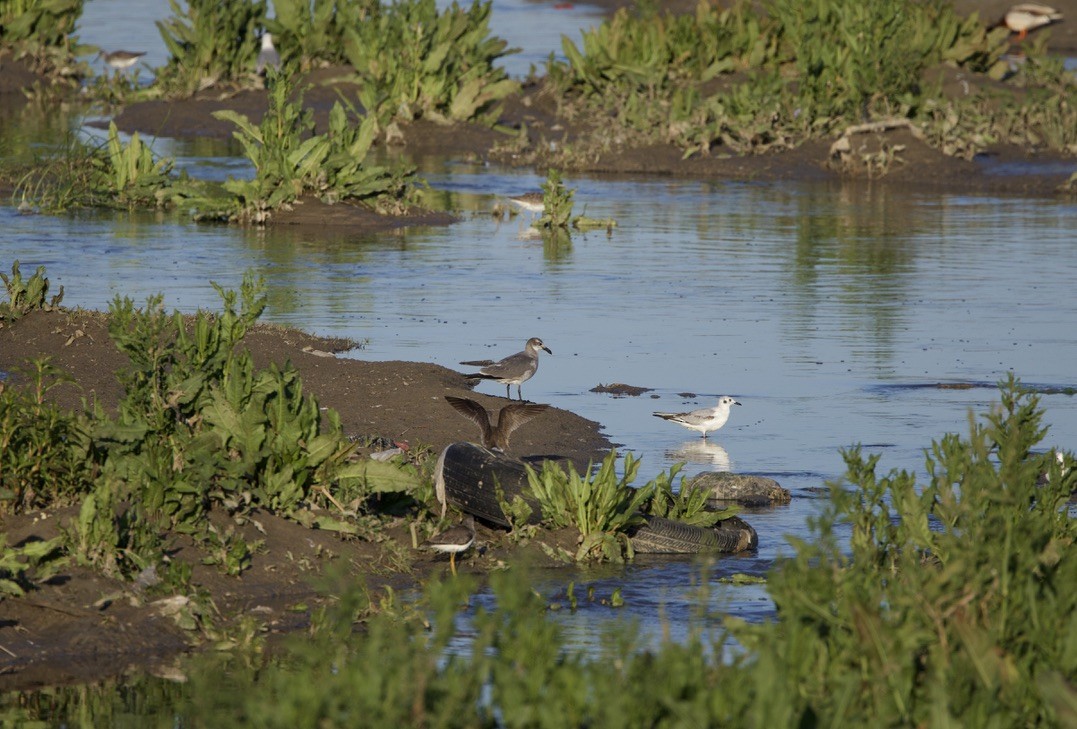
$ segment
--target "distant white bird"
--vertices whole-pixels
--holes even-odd
[[[704,439],[708,432],[721,428],[728,421],[731,405],[742,405],[730,396],[722,396],[715,407],[705,408],[683,413],[676,413],[654,412],[653,415],[679,424],[687,428],[701,432]]]
[[[464,375],[470,379],[491,379],[506,385],[506,397],[511,397],[510,390],[510,384],[516,384],[518,388],[518,398],[522,401],[521,383],[531,378],[537,370],[540,349],[552,355],[552,351],[546,346],[540,338],[532,337],[526,342],[524,350],[509,356],[497,362],[492,362],[488,360],[460,362],[466,365],[485,365],[476,373]]]
[[[279,52],[274,47],[271,33],[265,32],[262,37],[261,42],[261,48],[257,59],[256,70],[256,75],[262,76],[269,68],[280,69],[281,60]]]
[[[1062,15],[1058,10],[1046,5],[1034,3],[1023,3],[1011,7],[1004,15],[1001,24],[1013,32],[1018,34],[1016,40],[1021,42],[1030,31],[1062,20]]]

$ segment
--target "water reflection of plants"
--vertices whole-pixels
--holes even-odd
[[[145,715],[208,725],[239,715],[260,726],[432,725],[437,726],[659,726],[687,719],[700,726],[890,725],[1060,726],[1069,723],[1074,705],[1072,630],[1077,607],[1074,521],[1064,507],[1077,482],[1072,456],[1033,451],[1045,434],[1039,402],[1012,380],[1002,383],[1000,403],[964,436],[946,435],[927,448],[925,481],[905,471],[876,474],[877,459],[854,448],[845,453],[846,481],[832,485],[829,501],[811,524],[813,539],[792,543],[793,556],[778,562],[769,573],[766,588],[779,608],[775,620],[756,624],[714,614],[704,598],[699,610],[715,628],[695,630],[681,643],[648,639],[632,624],[612,624],[594,649],[570,648],[557,621],[549,619],[550,600],[536,593],[525,570],[515,569],[490,577],[495,608],[476,607],[466,623],[457,616],[476,586],[467,578],[429,586],[418,606],[376,600],[356,586],[340,589],[338,606],[318,619],[313,639],[306,635],[274,658],[245,653],[200,656],[186,667],[189,683],[169,684],[135,678],[134,691],[147,697]],[[2,707],[4,718],[64,720],[93,706],[98,717],[131,696],[107,684],[101,692],[82,689],[6,695]],[[744,648],[731,654],[723,649],[732,638]]]

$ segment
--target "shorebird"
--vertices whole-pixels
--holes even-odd
[[[704,440],[707,436],[707,432],[719,429],[727,422],[730,414],[730,406],[741,404],[729,396],[721,396],[714,408],[705,408],[683,413],[676,413],[654,412],[653,415],[679,424],[687,428],[701,432]]]
[[[102,50],[98,53],[98,57],[103,58],[106,64],[118,72],[126,69],[134,65],[139,59],[145,55],[145,52],[135,52],[120,50],[109,52]]]
[[[1023,41],[1030,31],[1062,20],[1062,14],[1057,10],[1049,6],[1035,3],[1023,3],[1011,7],[1005,14],[1000,24],[1005,26],[1012,32],[1017,33],[1016,41]]]
[[[260,76],[264,75],[269,68],[279,70],[281,62],[280,54],[273,45],[271,33],[265,32],[262,37],[261,42],[261,48],[257,58],[256,69],[256,75]]]
[[[468,515],[463,524],[457,525],[427,539],[422,546],[441,552],[450,554],[450,566],[452,574],[456,577],[455,554],[464,552],[473,545],[475,536],[474,516]]]
[[[547,409],[549,405],[530,403],[511,403],[501,408],[498,412],[496,426],[491,418],[489,412],[479,403],[470,399],[446,395],[445,398],[455,410],[479,426],[481,433],[481,444],[487,448],[504,452],[509,447],[509,437],[513,431]]]
[[[524,211],[531,213],[532,217],[536,214],[540,215],[544,213],[544,194],[532,192],[513,197],[508,198],[508,201],[515,206]]]
[[[511,398],[510,386],[515,383],[518,388],[518,398],[522,401],[521,383],[532,377],[538,368],[539,349],[543,350],[552,355],[552,351],[546,346],[540,338],[532,337],[526,342],[524,350],[496,362],[490,362],[489,360],[460,362],[460,364],[482,366],[480,370],[476,373],[465,375],[468,379],[491,379],[506,385],[506,397]]]

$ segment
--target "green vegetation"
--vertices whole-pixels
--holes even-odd
[[[253,180],[229,180],[222,185],[189,180],[186,175],[172,174],[173,160],[157,157],[136,132],[125,145],[115,125],[110,123],[108,140],[92,146],[71,135],[59,151],[2,172],[4,177],[14,180],[14,197],[21,205],[45,212],[59,212],[86,207],[193,209],[200,220],[236,220],[263,224],[274,212],[307,194],[331,204],[343,200],[357,201],[385,214],[403,214],[418,206],[418,195],[412,169],[393,169],[369,164],[367,158],[379,127],[373,116],[360,117],[351,105],[336,102],[330,113],[326,133],[316,134],[312,110],[302,108],[302,91],[295,91],[289,74],[271,75],[269,109],[259,125],[253,124],[243,115],[227,109],[214,114],[237,125],[234,134],[257,171]]]
[[[5,284],[8,301],[0,303],[0,325],[11,322],[35,310],[50,310],[61,302],[63,297],[63,286],[54,297],[48,298],[49,282],[45,275],[45,267],[41,265],[27,281],[22,278],[19,261],[13,263],[11,277],[0,272],[0,278]]]
[[[172,176],[172,159],[156,157],[136,132],[125,145],[114,123],[110,123],[108,139],[99,144],[91,145],[70,134],[61,148],[26,165],[23,172],[8,170],[5,175],[16,177],[13,197],[21,204],[44,212],[60,212],[81,208],[103,208],[132,209],[137,207],[168,208],[204,192],[202,187],[183,176]]]
[[[46,401],[46,393],[64,380],[47,362],[36,363],[29,388],[0,387],[0,441],[5,453],[5,467],[0,475],[0,508],[11,513],[80,502],[79,518],[64,542],[69,554],[109,575],[129,579],[148,566],[162,563],[166,535],[177,532],[193,535],[225,572],[239,573],[248,562],[252,547],[231,530],[215,527],[206,517],[211,510],[222,510],[238,519],[257,507],[309,525],[354,534],[369,534],[377,523],[363,518],[366,501],[379,492],[412,492],[419,480],[412,465],[374,464],[353,460],[354,445],[342,434],[339,416],[332,410],[321,413],[315,400],[304,393],[297,371],[289,365],[256,370],[241,340],[266,306],[261,284],[248,275],[238,292],[219,289],[224,309],[219,315],[200,312],[190,318],[163,312],[160,296],[151,298],[144,309],[136,309],[130,300],[117,297],[110,308],[109,335],[131,364],[118,375],[124,392],[115,415],[94,404],[86,415],[63,412]],[[350,515],[331,518],[310,512],[325,499],[354,504]]]
[[[598,470],[589,475],[580,476],[570,462],[567,473],[554,461],[544,461],[542,471],[537,473],[528,466],[528,478],[530,486],[541,507],[543,522],[555,528],[573,526],[581,532],[581,543],[574,558],[578,561],[596,558],[618,561],[633,558],[633,549],[625,530],[643,522],[640,511],[644,502],[651,495],[647,489],[635,489],[630,487],[637,474],[640,463],[630,453],[625,456],[622,476],[618,479],[616,471],[617,452],[611,451]]]
[[[1077,708],[1077,605],[1074,521],[1065,505],[1077,482],[1073,458],[1033,452],[1044,432],[1038,402],[1011,380],[1002,384],[1001,404],[963,438],[947,434],[927,450],[925,484],[906,471],[876,475],[877,456],[865,457],[857,447],[846,452],[847,482],[833,484],[829,504],[812,523],[813,539],[793,542],[793,557],[777,562],[765,583],[778,608],[775,620],[752,624],[727,617],[679,642],[647,640],[631,623],[611,626],[589,650],[568,648],[560,624],[548,618],[551,602],[535,592],[525,570],[496,573],[489,578],[496,606],[482,600],[465,623],[456,616],[476,586],[468,577],[428,586],[419,606],[376,600],[357,586],[335,589],[340,603],[318,620],[314,634],[291,641],[289,650],[273,658],[249,654],[201,655],[189,667],[189,684],[140,679],[141,712],[172,723],[213,724],[228,716],[256,726],[425,725],[447,727],[622,726],[1069,726]],[[127,694],[108,684],[100,694],[83,688],[4,696],[3,717],[60,721],[93,707],[95,718],[117,715]],[[731,638],[745,650],[723,650]],[[570,606],[576,603],[573,586],[566,592]]]
[[[322,65],[340,64],[346,62],[345,41],[352,29],[360,28],[380,12],[380,3],[376,0],[273,0],[274,17],[265,21],[266,29],[271,32],[284,66],[294,66],[303,71]]]
[[[420,118],[436,121],[474,121],[491,125],[498,120],[500,101],[518,90],[519,84],[493,65],[497,59],[507,54],[505,41],[489,34],[490,1],[475,0],[467,11],[454,2],[443,11],[438,11],[434,0],[406,0],[379,8],[378,12],[359,25],[346,28],[345,56],[356,72],[360,87],[359,100],[368,113],[375,114],[384,123],[394,119],[407,121]]]
[[[259,29],[265,25],[266,11],[265,0],[249,2],[221,2],[217,0],[186,0],[187,10],[183,12],[177,0],[168,0],[174,16],[157,24],[171,57],[165,67],[158,69],[156,82],[161,91],[167,95],[189,96],[211,86],[236,82],[253,71],[259,48],[257,37]]]
[[[767,0],[760,16],[743,0],[724,10],[702,1],[693,15],[675,15],[644,2],[634,11],[622,9],[597,28],[583,32],[582,49],[566,38],[563,42],[567,62],[549,61],[546,73],[568,117],[613,119],[612,128],[594,130],[591,140],[552,155],[551,162],[564,165],[583,162],[632,138],[637,143],[673,142],[688,155],[727,151],[740,154],[787,148],[848,126],[874,120],[910,119],[918,128],[917,132],[947,153],[968,155],[997,140],[1073,152],[1077,115],[1077,87],[1056,62],[1045,58],[1042,43],[1028,48],[1029,61],[1015,74],[1002,56],[1009,44],[1006,28],[986,29],[976,15],[959,19],[948,3],[877,0]],[[1009,97],[1001,100],[976,91],[968,100],[953,101],[942,97],[932,79],[945,66],[958,66],[974,80],[1011,78]]]
[[[740,507],[732,506],[719,510],[708,509],[709,491],[703,487],[687,485],[682,477],[679,491],[673,492],[673,482],[682,465],[678,463],[667,472],[663,472],[641,489],[648,491],[644,509],[645,513],[701,527],[712,527],[719,522],[737,514]]]
[[[35,71],[51,76],[72,77],[79,75],[80,71],[76,68],[75,57],[77,49],[77,39],[71,35],[83,10],[83,0],[0,0],[0,49],[11,49],[16,58],[27,60]]]
[[[391,171],[383,167],[366,165],[366,158],[377,133],[377,120],[369,114],[356,126],[352,121],[356,116],[354,108],[347,110],[337,101],[330,112],[328,133],[316,134],[312,110],[302,108],[302,90],[290,101],[293,85],[289,76],[271,74],[269,108],[260,124],[256,126],[244,115],[228,110],[214,112],[215,117],[232,122],[238,128],[233,133],[256,169],[255,180],[229,180],[224,186],[235,198],[239,218],[261,223],[274,211],[305,194],[317,195],[327,202],[351,199],[366,203],[382,212],[401,214],[416,204],[411,170]]]

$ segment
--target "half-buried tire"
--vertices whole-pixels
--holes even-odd
[[[718,553],[734,553],[756,548],[758,544],[757,533],[749,524],[735,516],[720,522],[714,527],[701,527],[655,516],[647,516],[645,524],[639,526],[630,536],[633,549],[640,554],[681,554],[711,552]]]

